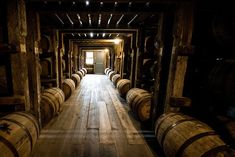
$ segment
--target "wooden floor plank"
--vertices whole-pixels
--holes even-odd
[[[98,130],[95,130],[91,129],[93,130],[88,130],[86,135],[86,139],[84,145],[84,157],[99,157],[99,150],[100,152],[99,145],[99,134]]]
[[[119,127],[119,121],[117,120],[118,118],[115,108],[113,107],[113,103],[109,96],[109,93],[105,90],[103,90],[102,95],[103,99],[107,105],[107,109],[109,114],[111,126],[113,130],[117,130]]]
[[[100,144],[100,157],[118,157],[118,154],[117,153],[115,144]]]
[[[114,142],[112,136],[112,131],[109,118],[108,113],[107,111],[105,102],[101,101],[98,102],[100,117],[99,116],[100,121],[100,125],[99,132],[100,139],[100,143],[107,144],[113,144]]]
[[[91,98],[89,106],[88,120],[87,129],[97,129],[98,131],[99,127],[99,122],[97,117],[99,117],[98,114],[97,99],[97,93],[95,89],[91,90]]]
[[[141,137],[141,136],[133,125],[133,124],[130,119],[129,116],[126,111],[123,107],[121,103],[118,99],[115,93],[112,92],[110,88],[107,88],[108,91],[113,102],[115,108],[117,112],[117,113],[122,125],[126,132],[126,134],[129,144],[144,144],[143,137]]]
[[[63,103],[63,109],[61,113],[50,122],[47,126],[42,129],[40,136],[36,143],[35,147],[32,154],[32,157],[49,157],[53,156],[60,157],[112,157],[156,157],[156,154],[152,153],[145,141],[139,133],[139,123],[132,118],[128,113],[128,106],[124,100],[118,96],[117,91],[110,80],[105,75],[86,75],[82,80],[79,86],[68,100]]]

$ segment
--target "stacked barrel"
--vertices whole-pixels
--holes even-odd
[[[127,93],[130,89],[131,88],[131,84],[130,80],[126,79],[120,79],[117,83],[117,89],[120,95],[121,96],[125,98],[125,97]]]
[[[159,117],[156,122],[155,129],[155,134],[158,142],[164,151],[166,157],[178,156],[179,157],[216,157],[220,156],[227,157],[234,157],[235,153],[229,146],[225,144],[217,133],[210,127],[206,124],[189,116],[178,113],[166,113]]]
[[[31,113],[27,112],[14,112],[12,113],[7,115],[1,118],[0,119],[0,156],[9,157],[25,157],[30,156],[32,149],[33,149],[40,132],[38,123],[36,119]]]
[[[82,79],[85,75],[87,72],[85,68],[84,68],[80,70],[73,74],[72,73],[71,79],[69,78],[65,79],[62,84],[61,89],[57,87],[55,87],[49,88],[43,91],[41,95],[41,118],[42,126],[45,126],[51,119],[59,114],[62,110],[63,104],[72,94],[79,85]]]
[[[126,98],[127,103],[128,103],[131,110],[132,111],[135,118],[143,122],[149,120],[150,116],[151,100],[151,93],[143,89],[137,88],[131,88],[131,81],[128,79],[122,79],[120,74],[118,74],[114,71],[108,68],[107,67],[104,71],[104,72],[107,76],[112,81],[114,86],[116,87],[118,92],[121,97]]]
[[[52,88],[50,88],[43,91],[41,97],[41,118],[42,126],[46,125],[53,117],[59,114],[59,111],[60,113],[62,109],[62,105],[65,99],[65,97],[64,93],[60,88],[54,87]]]
[[[134,114],[136,118],[140,120],[140,121],[144,121],[148,120],[150,116],[151,100],[151,94],[147,91],[143,89],[137,88],[131,88],[126,95],[126,100],[129,105],[130,108]]]
[[[62,89],[65,95],[65,100],[67,100],[72,94],[75,90],[75,84],[73,80],[71,79],[65,79],[62,84]]]
[[[117,82],[121,79],[121,75],[119,74],[115,74],[114,76],[113,74],[112,81],[115,87],[117,86]]]

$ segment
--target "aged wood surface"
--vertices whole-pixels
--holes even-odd
[[[71,157],[142,157],[157,157],[156,153],[148,146],[141,133],[140,125],[129,113],[129,107],[124,99],[120,98],[118,93],[107,76],[103,75],[97,75],[87,74],[82,80],[80,85],[71,96],[68,100],[64,102],[62,112],[44,127],[32,153],[32,157],[52,157],[50,156],[62,157],[66,156]],[[151,137],[155,140],[155,136]]]

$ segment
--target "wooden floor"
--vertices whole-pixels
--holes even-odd
[[[45,127],[42,129],[41,134],[34,148],[32,155],[34,157],[103,157],[157,157],[156,153],[148,145],[146,141],[146,137],[149,139],[155,140],[153,133],[147,130],[140,130],[140,124],[133,117],[124,99],[120,98],[114,86],[107,76],[103,75],[97,75],[87,74],[82,80],[80,85],[73,94],[63,105],[63,111],[56,117]]]

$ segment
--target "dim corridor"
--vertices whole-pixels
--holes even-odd
[[[40,136],[33,150],[32,157],[49,157],[53,156],[58,157],[131,157],[157,157],[156,153],[150,148],[145,139],[155,140],[154,134],[153,132],[140,129],[140,124],[134,119],[129,111],[129,108],[124,99],[120,98],[114,86],[107,76],[103,75],[99,75],[87,74],[82,80],[80,84],[73,94],[68,100],[64,102],[62,111],[58,116],[51,120],[51,122],[41,130]]]

